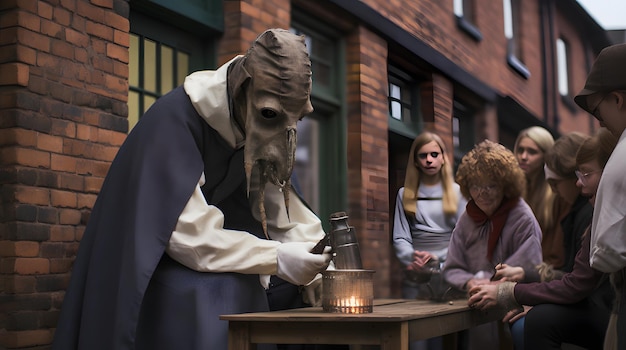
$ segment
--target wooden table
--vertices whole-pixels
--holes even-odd
[[[373,312],[365,314],[344,314],[323,312],[321,307],[315,307],[268,312],[226,315],[222,315],[220,319],[229,321],[229,350],[241,350],[256,349],[256,344],[264,343],[287,344],[346,344],[379,345],[382,350],[407,350],[409,342],[444,335],[444,344],[449,345],[455,343],[455,333],[481,324],[501,319],[504,313],[498,311],[489,311],[485,312],[469,308],[464,300],[439,303],[425,300],[377,299],[374,303]]]

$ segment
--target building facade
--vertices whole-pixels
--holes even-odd
[[[582,86],[596,54],[611,43],[608,34],[573,0],[452,0],[436,1],[362,0],[202,0],[2,0],[0,10],[0,347],[8,349],[42,349],[50,345],[74,258],[92,208],[110,164],[125,137],[147,108],[159,97],[181,83],[188,72],[213,68],[244,52],[259,33],[269,28],[285,28],[305,36],[313,65],[312,101],[316,111],[299,124],[295,172],[298,188],[326,225],[330,213],[346,210],[357,233],[365,268],[375,270],[375,297],[398,297],[401,272],[390,245],[395,194],[402,183],[411,141],[422,129],[438,132],[453,151],[456,163],[475,143],[487,138],[511,147],[519,129],[540,124],[558,135],[572,131],[591,133],[599,127],[592,117],[575,106],[572,98]]]

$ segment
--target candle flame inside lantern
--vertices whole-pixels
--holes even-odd
[[[333,270],[323,272],[322,305],[324,311],[330,312],[355,314],[366,313],[371,313],[373,310],[373,282],[372,277],[373,271],[367,270]]]

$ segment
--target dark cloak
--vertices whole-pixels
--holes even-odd
[[[93,209],[74,263],[70,284],[65,296],[52,348],[61,350],[76,349],[166,349],[175,347],[182,349],[217,349],[224,346],[224,339],[219,340],[216,347],[211,339],[224,332],[227,323],[218,320],[217,314],[262,311],[267,310],[267,300],[257,275],[230,273],[203,273],[191,270],[170,259],[164,252],[179,217],[204,171],[206,182],[202,189],[207,202],[217,206],[224,212],[226,228],[248,231],[263,236],[260,224],[252,216],[246,196],[242,149],[235,150],[197,114],[183,88],[179,87],[159,99],[144,115],[126,139],[111,165]],[[186,289],[177,295],[164,281],[184,285]],[[224,291],[233,288],[240,294]]]

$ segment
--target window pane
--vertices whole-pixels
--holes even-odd
[[[392,83],[390,83],[390,97],[394,98],[395,99],[400,99],[401,97],[400,87]]]
[[[165,45],[161,45],[161,63],[160,72],[161,76],[160,79],[161,81],[160,92],[164,94],[174,88],[174,82],[173,80],[174,76],[174,70],[173,72],[174,64],[173,49]]]
[[[155,102],[157,98],[155,97],[146,95],[145,97],[144,95],[144,101],[143,99],[144,104],[142,113],[148,110],[151,105]]]
[[[323,37],[310,34],[295,28],[291,28],[290,31],[295,34],[304,36],[305,40],[305,44],[311,60],[312,68],[312,79],[317,89],[322,88],[329,92],[334,89],[333,83],[335,78],[332,74],[333,68],[332,68],[335,57],[334,47],[334,43],[328,40],[323,39]]]
[[[558,82],[559,93],[563,96],[569,96],[568,75],[568,65],[567,48],[566,44],[563,40],[559,38],[556,43],[557,55]]]
[[[319,122],[311,117],[307,117],[298,122],[297,131],[297,144],[294,168],[294,175],[292,178],[293,185],[307,202],[314,212],[319,213],[319,166],[318,162],[319,154]]]
[[[325,64],[317,62],[312,62],[312,71],[316,73],[313,74],[313,78],[317,84],[320,84],[326,87],[330,87],[331,83],[330,78],[331,67]]]
[[[463,0],[453,0],[453,6],[454,14],[459,17],[463,17]]]
[[[139,94],[130,90],[128,100],[128,114],[129,130],[138,122],[140,115],[143,111],[140,111],[139,100]]]
[[[513,30],[513,16],[512,11],[511,0],[503,0],[504,12],[504,29],[505,37],[508,39],[512,39],[514,31]]]
[[[185,77],[189,74],[189,55],[185,53],[179,51],[177,54],[177,85],[181,85],[184,81]]]
[[[130,36],[129,59],[129,85],[135,87],[140,85],[139,78],[139,69],[140,63],[139,65],[140,60],[139,53],[139,44],[140,40],[138,36],[131,33]]]
[[[156,42],[146,39],[144,41],[144,57],[143,61],[144,69],[144,84],[143,88],[148,91],[155,92],[157,87],[156,82],[156,76],[157,72],[156,65]]]
[[[329,61],[333,59],[333,54],[332,43],[322,40],[319,38],[313,38],[314,43],[310,43],[313,45],[312,50],[312,54],[316,59],[320,60]]]
[[[389,78],[389,111],[391,119],[399,120],[408,125],[413,123],[413,109],[414,105],[413,96],[414,91],[410,82],[402,79],[400,75],[390,74]]]
[[[392,101],[390,104],[391,113],[391,117],[398,120],[402,120],[402,108],[401,104],[397,101]]]

